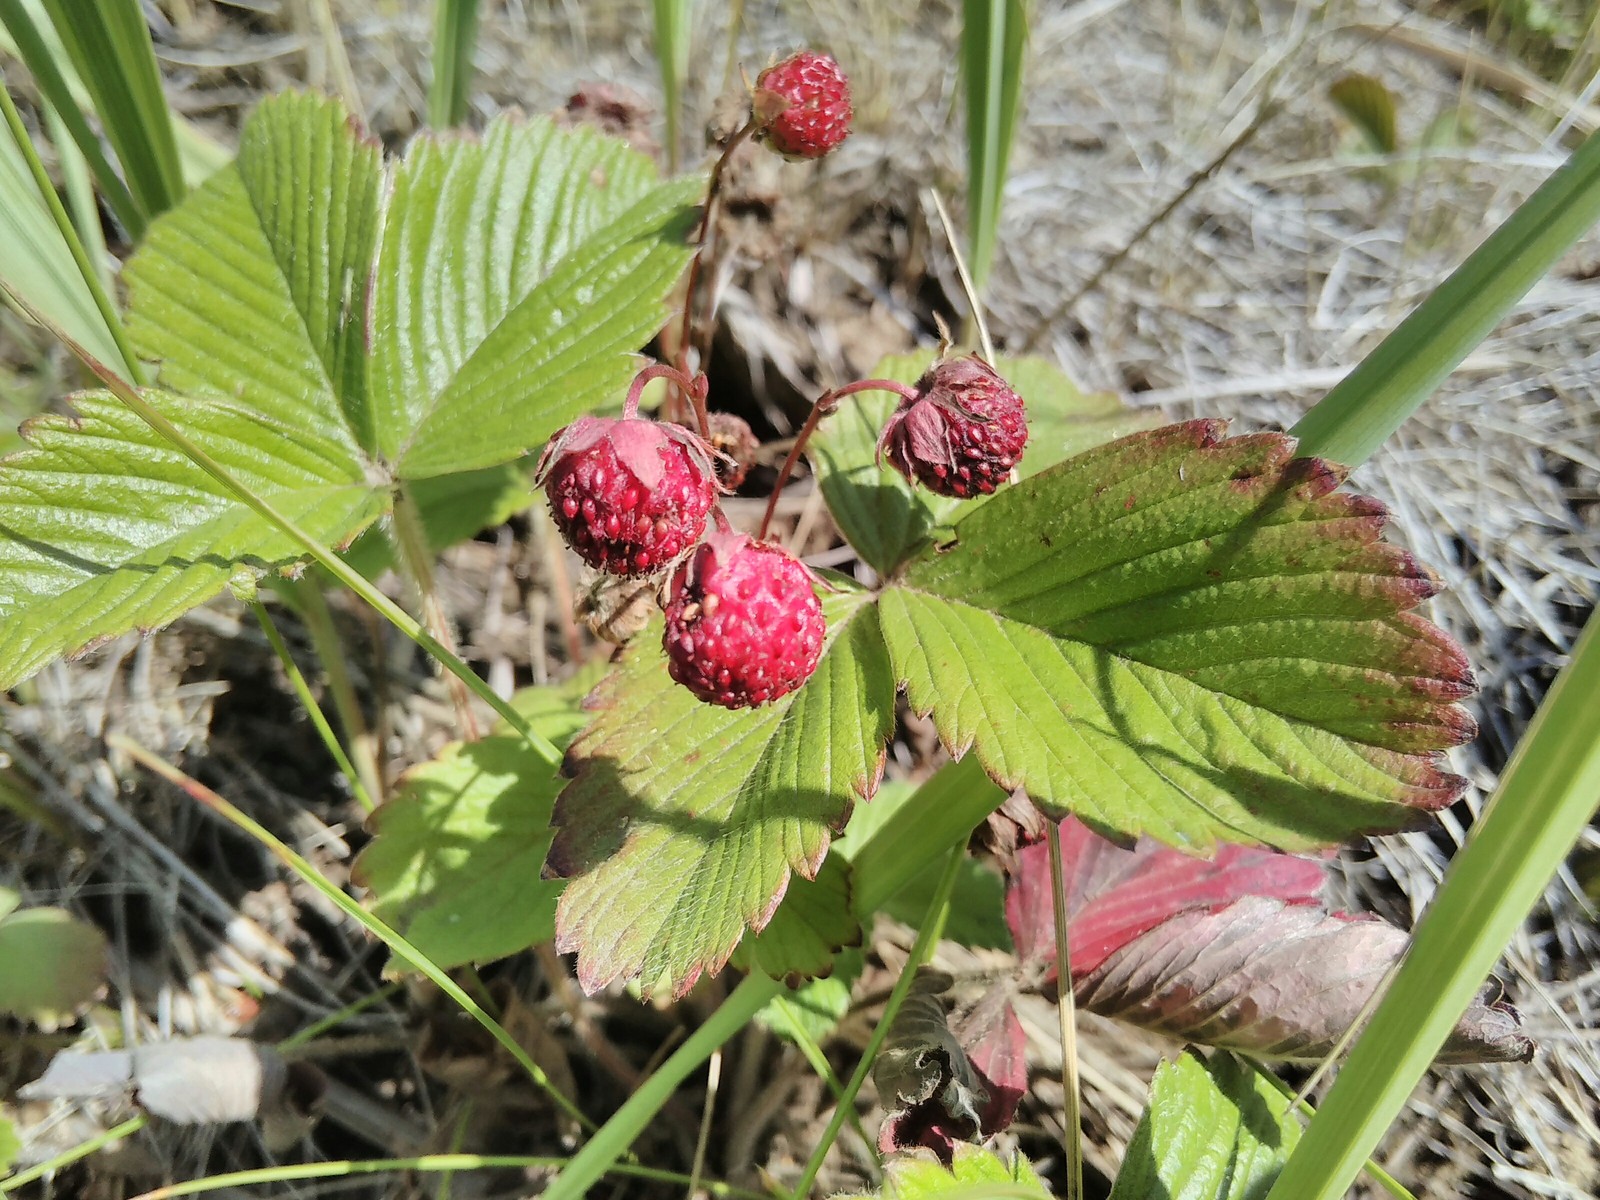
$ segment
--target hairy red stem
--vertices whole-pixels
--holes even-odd
[[[757,130],[759,124],[753,115],[728,141],[714,164],[709,178],[706,199],[695,237],[696,250],[690,265],[687,281],[678,355],[678,367],[687,374],[689,352],[691,345],[694,302],[711,227],[712,216],[725,167],[734,151]],[[683,393],[693,399],[692,392]]]
[[[854,382],[824,393],[814,403],[781,467],[762,519],[757,540],[766,540],[779,497],[808,441],[822,418],[836,408],[839,401],[850,395],[869,390],[880,390],[892,392],[908,400],[915,400],[918,394],[914,388],[896,381],[873,379]]]

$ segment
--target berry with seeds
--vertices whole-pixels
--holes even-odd
[[[853,115],[848,82],[837,62],[828,55],[802,50],[763,71],[756,79],[753,98],[753,114],[758,126],[757,135],[776,151],[792,159],[815,159],[831,152],[848,136]]]
[[[570,546],[591,566],[618,576],[642,576],[666,567],[701,539],[718,487],[713,453],[703,440],[685,428],[638,417],[625,410],[624,418],[581,417],[552,437],[539,464],[535,480],[545,487],[553,519]]]
[[[964,499],[993,492],[1007,478],[1022,456],[1028,435],[1024,402],[988,364],[974,356],[963,356],[937,362],[915,385],[913,396],[904,397],[880,435],[877,452],[912,482],[919,482],[937,494]]]
[[[763,705],[797,689],[815,672],[827,627],[807,568],[785,549],[730,530],[715,530],[675,572],[668,589],[664,643],[670,676],[704,702],[734,709]]]

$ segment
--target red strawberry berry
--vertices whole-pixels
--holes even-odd
[[[784,549],[733,531],[712,532],[687,561],[680,565],[669,584],[664,643],[670,676],[703,701],[732,709],[759,706],[796,690],[812,675],[819,660],[827,627],[806,566]]]
[[[633,416],[618,419],[583,416],[559,432],[550,441],[539,463],[536,480],[544,485],[554,521],[571,547],[591,566],[619,576],[645,575],[666,567],[700,539],[718,489],[712,452],[701,439],[683,427]]]
[[[837,62],[829,56],[810,51],[800,51],[763,71],[756,79],[752,108],[759,126],[758,134],[771,148],[791,159],[817,159],[835,149],[848,136],[853,115],[848,82]]]
[[[885,426],[878,441],[878,453],[911,481],[919,482],[937,494],[960,498],[992,493],[1007,478],[1022,456],[1028,435],[1023,401],[988,364],[973,356],[964,356],[936,363],[915,385],[915,397],[905,397]]]

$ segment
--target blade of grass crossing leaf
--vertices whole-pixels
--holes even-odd
[[[69,214],[102,293],[109,297],[115,290],[94,181],[89,164],[74,142],[61,117],[53,107],[46,105],[43,114],[47,134],[57,153]]]
[[[1020,101],[1027,32],[1028,6],[1025,0],[963,0],[962,58],[967,98],[969,265],[976,289],[981,295],[995,251],[1002,196]]]
[[[142,379],[137,357],[132,350],[121,320],[50,181],[7,90],[0,85],[0,105],[7,131],[0,139],[0,244],[7,249],[0,261],[0,286],[24,308],[32,308],[109,362],[118,363],[131,378]]]
[[[162,87],[151,38],[138,0],[44,0],[44,6],[73,64],[92,97],[104,129],[122,167],[129,188],[145,212],[153,217],[178,203],[186,189],[170,111]]]
[[[89,165],[112,212],[133,240],[141,238],[150,214],[134,197],[105,154],[99,138],[90,127],[71,84],[62,71],[57,54],[53,52],[22,0],[0,0],[0,21],[10,34],[18,55],[26,65],[47,105],[70,134],[72,141]]]
[[[1591,617],[1570,661],[1547,694],[1489,804],[1417,927],[1412,945],[1392,985],[1355,1046],[1268,1200],[1335,1200],[1345,1192],[1422,1077],[1452,1027],[1592,817],[1600,791],[1600,747],[1593,700],[1600,692],[1600,622]]]
[[[746,976],[730,995],[634,1093],[579,1151],[542,1194],[545,1200],[582,1200],[598,1180],[623,1155],[688,1076],[716,1050],[746,1026],[767,1003],[782,992],[783,984],[758,971]]]
[[[668,174],[676,173],[679,163],[685,90],[687,85],[693,10],[692,0],[654,0],[655,47],[662,76],[666,128],[665,137]]]
[[[1316,1110],[1304,1099],[1296,1099],[1296,1090],[1279,1078],[1263,1064],[1250,1062],[1251,1067],[1260,1078],[1286,1098],[1290,1099],[1296,1109],[1307,1117],[1314,1117]],[[1362,1165],[1366,1173],[1381,1187],[1397,1200],[1416,1200],[1415,1196],[1373,1160],[1369,1159]]]
[[[1353,466],[1366,460],[1428,396],[1600,216],[1600,134],[1591,134],[1563,167],[1554,173],[1456,270],[1293,428],[1302,452]]]
[[[435,38],[432,75],[428,96],[428,119],[431,126],[439,130],[459,124],[467,117],[473,74],[472,59],[476,41],[478,21],[478,0],[437,0],[435,12]]]
[[[821,1138],[807,1162],[801,1178],[791,1193],[792,1200],[805,1200],[846,1119],[846,1112],[853,1109],[856,1098],[910,989],[919,967],[929,959],[940,938],[949,908],[949,900],[965,856],[964,842],[952,850],[929,904],[915,941],[875,1028]]]
[[[549,740],[536,733],[510,703],[500,696],[462,660],[441,644],[420,624],[326,546],[316,540],[241,481],[136,392],[128,382],[87,351],[60,327],[34,308],[22,305],[34,319],[52,330],[122,403],[203,471],[271,525],[294,540],[314,560],[460,680],[526,740],[551,766],[561,761],[561,754]]]
[[[396,931],[370,913],[340,888],[329,881],[308,861],[230,802],[125,736],[114,733],[107,738],[108,745],[123,752],[149,770],[168,781],[260,843],[291,870],[443,991],[495,1039],[560,1108],[586,1129],[594,1129],[593,1123],[559,1090],[516,1039],[448,975]]]

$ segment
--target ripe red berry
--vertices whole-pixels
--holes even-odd
[[[671,677],[705,702],[732,709],[762,705],[796,690],[815,672],[827,627],[806,566],[784,549],[732,531],[714,531],[677,570],[669,583],[664,642]]]
[[[853,115],[848,82],[837,62],[829,56],[810,51],[800,51],[763,71],[756,79],[752,108],[759,126],[758,135],[775,150],[789,158],[811,159],[821,157],[836,148],[848,136]]]
[[[905,397],[885,426],[878,441],[878,456],[887,458],[904,476],[941,495],[962,498],[991,493],[1007,478],[1022,456],[1028,435],[1023,401],[987,363],[971,355],[941,361],[923,375],[915,387],[915,397]]]
[[[622,577],[648,574],[666,567],[699,540],[718,489],[712,453],[702,440],[685,428],[637,417],[607,418],[583,416],[556,434],[550,441],[539,463],[536,480],[544,485],[554,521],[571,547],[591,566]]]

